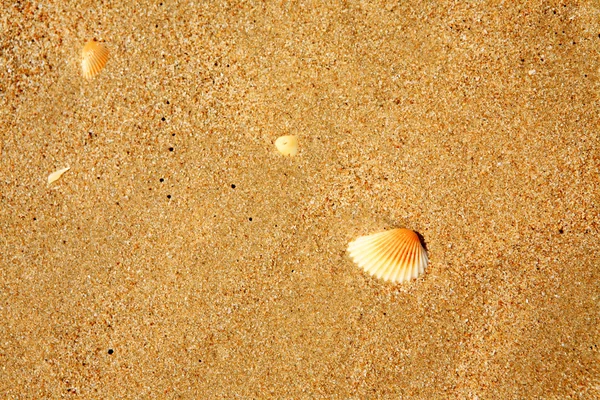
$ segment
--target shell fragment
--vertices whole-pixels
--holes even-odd
[[[48,176],[48,184],[50,184],[54,182],[60,178],[64,173],[70,169],[70,167],[65,167],[67,168],[63,168],[52,173]]]
[[[280,137],[275,141],[275,145],[278,151],[285,156],[289,156],[291,157],[295,156],[298,152],[298,141],[296,136],[291,135],[289,136],[284,136]]]

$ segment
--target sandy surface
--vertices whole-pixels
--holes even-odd
[[[497,398],[592,398],[600,395],[600,83],[600,10],[597,2],[465,5],[431,2],[413,6],[362,2],[187,2],[163,0],[133,7],[128,2],[35,4],[4,0],[0,21],[0,398]],[[419,231],[426,240],[431,262],[423,278],[396,286],[375,280],[353,265],[344,249],[357,236],[401,225]],[[105,42],[112,55],[105,69],[92,81],[81,77],[79,59],[82,46],[92,37]],[[278,155],[273,144],[278,135],[298,135],[301,152],[291,160]],[[71,166],[57,182],[47,185],[48,173]]]

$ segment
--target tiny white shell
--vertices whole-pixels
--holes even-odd
[[[289,136],[284,136],[280,137],[275,141],[275,145],[279,152],[285,156],[289,156],[294,157],[298,152],[298,141],[296,136],[291,135]]]
[[[50,184],[54,182],[60,178],[64,173],[70,169],[70,167],[65,167],[67,168],[63,168],[52,173],[48,176],[48,184]]]
[[[416,278],[423,273],[428,263],[427,253],[421,243],[417,234],[409,229],[394,229],[359,238],[349,244],[348,250],[355,263],[373,276],[392,282],[403,282]]]

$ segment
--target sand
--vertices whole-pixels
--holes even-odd
[[[10,399],[71,398],[236,398],[443,399],[592,398],[600,396],[600,97],[600,8],[596,2],[479,3],[427,2],[189,2],[164,0],[149,3],[3,2],[0,32],[0,397]],[[393,227],[409,227],[423,235],[431,260],[424,277],[396,286],[373,278],[355,266],[346,253],[347,243],[357,237]],[[111,57],[102,73],[90,81],[81,77],[81,47],[94,36],[108,47]],[[294,158],[280,156],[274,145],[277,136],[297,135],[300,153]],[[68,166],[70,170],[49,186],[48,174]]]

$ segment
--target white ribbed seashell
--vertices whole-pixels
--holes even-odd
[[[417,277],[423,273],[428,263],[427,253],[421,243],[417,234],[409,229],[400,228],[361,237],[348,244],[348,252],[357,265],[373,276],[396,283],[410,280]]]
[[[107,62],[109,57],[109,50],[102,44],[93,39],[92,39],[87,42],[82,51],[82,59],[81,63],[83,76],[86,78],[92,78],[98,74],[103,68]]]
[[[284,136],[280,137],[275,141],[275,145],[279,152],[285,156],[289,156],[294,157],[298,152],[298,141],[296,136],[291,135],[289,136]]]

